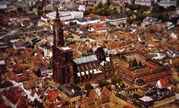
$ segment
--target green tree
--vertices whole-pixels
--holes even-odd
[[[103,80],[99,82],[99,86],[102,87],[106,86],[110,83],[105,80]]]
[[[89,83],[85,85],[85,89],[88,91],[92,90],[93,88],[90,83]]]
[[[177,6],[179,6],[179,0],[175,1],[177,2]]]
[[[135,60],[137,59],[133,60],[132,64],[132,68],[133,66],[134,68],[138,66],[137,60]]]
[[[96,8],[103,8],[103,6],[102,2],[99,2],[99,3]]]

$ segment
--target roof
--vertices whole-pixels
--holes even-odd
[[[22,95],[22,89],[21,91],[19,87],[12,87],[8,89],[1,92],[1,95],[5,97],[3,100],[8,100],[10,104],[11,101],[11,104],[16,104]]]
[[[84,90],[83,92],[80,87],[79,87],[75,85],[71,84],[69,85],[64,85],[60,86],[60,89],[67,95],[71,97],[82,96],[84,94]]]
[[[3,80],[5,81],[1,81],[0,88],[0,92],[4,90],[9,87],[13,86],[13,84],[9,81]]]
[[[0,3],[0,9],[6,9],[7,7],[8,2],[5,0],[1,0]]]
[[[96,61],[97,61],[97,56],[95,55],[88,55],[90,56],[86,56],[79,58],[77,58],[73,60],[76,64],[82,64],[91,62]]]
[[[0,42],[0,49],[2,49],[10,47],[10,45],[8,43]]]
[[[101,95],[104,97],[110,97],[112,93],[110,90],[105,87],[104,87],[101,92]]]
[[[98,89],[94,89],[89,92],[88,97],[92,100],[98,99],[100,95],[97,95],[101,93],[96,93],[101,91],[99,89],[98,87]],[[99,90],[99,91],[98,91],[98,90]]]
[[[82,18],[80,19],[76,19],[81,22],[86,22],[87,20]]]
[[[160,79],[159,81],[158,79],[156,86],[159,88],[166,88],[169,84],[167,79]]]
[[[54,102],[57,98],[59,95],[58,90],[49,90],[48,93],[48,99],[50,102]]]
[[[154,100],[152,98],[147,96],[142,96],[144,97],[141,98],[139,99],[145,102],[149,102]]]
[[[71,50],[71,48],[67,47],[60,47],[60,49],[65,50]]]
[[[5,65],[5,63],[6,65],[5,60],[0,60],[0,65]]]

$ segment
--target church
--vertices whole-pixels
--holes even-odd
[[[52,50],[53,52],[52,62],[53,66],[53,77],[54,81],[60,84],[80,83],[90,82],[89,81],[95,82],[106,79],[110,78],[113,73],[113,69],[112,62],[110,57],[105,54],[104,48],[100,47],[96,48],[96,50],[91,55],[83,56],[79,58],[74,58],[73,55],[73,50],[65,45],[65,43],[63,31],[63,25],[59,17],[58,9],[57,8],[56,14],[56,18],[53,25],[53,28],[54,42]]]

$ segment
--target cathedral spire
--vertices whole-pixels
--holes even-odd
[[[56,9],[56,19],[60,19],[59,16],[59,11],[57,7]]]
[[[56,8],[56,17],[54,21],[53,28],[54,41],[54,45],[59,47],[63,47],[64,45],[64,38],[63,29],[63,25],[60,19],[58,8]]]

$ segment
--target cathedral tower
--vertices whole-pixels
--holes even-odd
[[[73,71],[72,62],[72,58],[73,56],[72,51],[69,47],[65,47],[64,44],[65,44],[63,30],[63,25],[61,21],[60,20],[58,9],[56,11],[56,18],[54,22],[53,29],[54,40],[53,49],[53,57],[52,61],[53,65],[53,77],[54,81],[60,83],[60,84],[64,84],[72,82]]]

